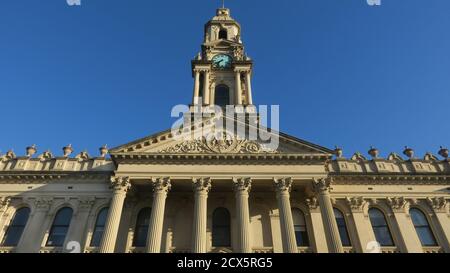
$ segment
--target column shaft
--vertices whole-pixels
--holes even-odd
[[[248,199],[251,188],[251,179],[247,178],[243,179],[242,178],[238,179],[234,179],[234,187],[236,202],[237,217],[238,235],[238,240],[237,253],[251,253],[252,249],[250,239],[250,219]]]
[[[251,80],[251,73],[252,72],[248,71],[246,73],[246,78],[247,96],[247,101],[249,105],[253,105],[252,91]]]
[[[147,240],[147,246],[146,253],[161,253],[161,245],[163,226],[164,221],[165,205],[166,200],[168,192],[171,186],[170,183],[170,179],[166,178],[158,178],[153,180],[153,203],[149,225]]]
[[[122,211],[126,194],[130,187],[130,182],[128,177],[118,177],[111,180],[114,191],[113,195],[108,212],[107,222],[106,220],[105,228],[99,250],[100,253],[113,253],[115,249],[116,242]]]
[[[280,223],[282,236],[283,248],[283,253],[298,253],[298,248],[296,240],[291,206],[290,203],[290,192],[292,184],[292,179],[288,178],[283,179],[275,179],[275,184],[278,204],[280,216]]]
[[[210,103],[210,76],[209,71],[205,71],[204,76],[204,86],[203,90],[204,102],[205,105],[209,105]]]
[[[194,86],[193,103],[195,105],[199,103],[199,99],[200,85],[200,71],[196,70],[194,71],[195,75]]]
[[[329,252],[334,253],[342,253],[344,252],[340,237],[339,231],[334,213],[330,195],[329,190],[330,181],[325,179],[315,180],[313,185],[318,195],[319,204],[325,229],[325,234],[327,238],[328,244]]]
[[[242,98],[241,81],[241,72],[239,71],[235,71],[235,85],[236,101],[236,105],[241,105],[242,103]]]
[[[207,249],[207,238],[206,234],[207,230],[207,205],[208,193],[211,187],[211,183],[209,179],[196,179],[193,181],[194,195],[195,193],[194,216],[193,230],[192,245],[192,253],[206,253]]]

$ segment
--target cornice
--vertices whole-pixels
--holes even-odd
[[[134,164],[155,163],[175,164],[184,163],[188,164],[201,162],[206,165],[217,164],[229,164],[233,165],[248,164],[256,164],[254,165],[267,164],[279,165],[286,164],[295,164],[306,165],[321,164],[328,159],[328,156],[323,154],[172,154],[150,153],[118,153],[113,155],[112,156],[113,160],[119,164],[122,163]]]
[[[394,184],[397,185],[401,184],[416,185],[435,185],[450,184],[450,175],[440,174],[383,174],[364,174],[356,173],[352,174],[330,173],[330,177],[334,178],[332,184],[343,185],[347,184],[358,185],[371,185],[375,184],[384,185],[390,185]]]
[[[108,171],[91,171],[83,172],[85,171],[65,172],[35,172],[29,171],[27,172],[0,172],[0,184],[21,184],[48,183],[57,182],[62,179],[67,180],[71,179],[85,182],[85,180],[91,181],[96,180],[108,180],[114,172]]]

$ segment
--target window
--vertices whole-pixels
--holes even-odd
[[[219,33],[219,39],[223,39],[227,40],[228,38],[228,33],[226,29],[221,29]]]
[[[136,247],[145,247],[147,242],[147,238],[148,232],[151,213],[151,208],[144,208],[142,209],[141,209],[138,215],[135,228],[133,242],[133,246]]]
[[[376,239],[381,246],[394,246],[393,240],[388,226],[384,215],[379,209],[371,208],[369,211],[369,216],[371,223]]]
[[[98,214],[93,233],[90,246],[92,247],[96,247],[100,246],[100,245],[104,231],[108,213],[108,208],[103,208]]]
[[[73,212],[74,211],[70,208],[66,207],[59,210],[56,215],[54,219],[53,224],[50,230],[50,231],[46,246],[50,246],[59,247],[63,246],[66,237],[70,224]]]
[[[215,105],[223,107],[225,107],[230,104],[230,100],[229,87],[225,85],[218,85],[215,90]]]
[[[341,211],[335,208],[334,207],[334,212],[340,236],[341,241],[343,246],[351,246],[351,242],[349,237],[345,219],[344,216]]]
[[[228,210],[224,208],[217,208],[213,214],[213,220],[212,243],[213,247],[231,247],[231,231],[230,218],[230,214]]]
[[[423,246],[437,246],[437,243],[429,224],[429,223],[426,217],[423,213],[423,212],[418,209],[412,208],[414,209],[410,209],[410,215],[416,231],[421,242]]]
[[[297,209],[292,209],[292,211],[294,226],[295,233],[297,245],[299,247],[308,247],[309,245],[309,240],[306,223],[305,219],[304,214],[301,210]]]
[[[25,207],[18,210],[16,212],[6,232],[2,245],[5,246],[9,247],[13,247],[17,246],[19,242],[23,232],[28,220],[30,212],[30,209]]]

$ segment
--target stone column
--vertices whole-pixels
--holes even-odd
[[[192,253],[206,253],[207,247],[207,204],[208,194],[211,188],[211,178],[193,178],[193,188],[195,197],[194,214],[193,230],[192,243]]]
[[[167,195],[171,188],[170,178],[152,178],[153,194],[153,204],[151,210],[151,214],[147,239],[146,253],[161,253],[161,247],[162,235],[164,219],[165,206]]]
[[[367,205],[367,201],[365,201],[363,197],[347,197],[346,202],[352,213],[352,216],[355,227],[356,234],[358,238],[358,242],[355,242],[355,245],[353,246],[358,253],[364,253],[374,251],[368,247],[370,242],[376,241],[374,233],[368,216]]]
[[[314,243],[314,248],[316,253],[329,253],[326,238],[322,235],[325,234],[325,230],[320,209],[319,203],[316,197],[312,197],[305,200],[305,204],[308,208],[311,219],[312,225],[312,231],[307,231],[314,236],[311,236]]]
[[[204,98],[203,98],[205,106],[210,104],[210,74],[209,70],[205,70],[204,73],[204,87],[203,94]]]
[[[246,80],[247,96],[248,103],[249,105],[253,105],[252,93],[251,80],[251,71],[247,71],[246,74]]]
[[[78,207],[75,214],[73,215],[74,219],[72,222],[69,232],[68,237],[66,241],[69,242],[73,241],[79,243],[81,248],[80,251],[83,252],[86,245],[86,242],[85,242],[89,218],[91,209],[95,202],[95,197],[81,197],[78,201]],[[64,249],[64,251],[70,252],[70,249]]]
[[[238,244],[236,252],[241,253],[252,253],[252,249],[250,239],[250,219],[248,199],[251,188],[251,178],[234,178],[234,189],[236,202],[237,220]]]
[[[236,96],[235,94],[236,100],[236,105],[242,105],[242,98],[241,81],[241,71],[239,70],[235,70],[235,90]]]
[[[194,71],[195,75],[194,88],[193,101],[193,105],[195,105],[199,103],[199,99],[200,85],[200,71],[196,69]]]
[[[29,222],[26,227],[22,235],[22,237],[17,247],[17,253],[39,253],[44,235],[45,230],[43,229],[45,228],[44,224],[47,217],[53,201],[51,198],[40,198],[35,201],[35,206],[31,216],[30,214]]]
[[[392,210],[394,215],[395,220],[400,232],[399,240],[400,240],[402,244],[401,249],[402,247],[402,252],[411,253],[423,253],[422,245],[418,236],[415,229],[409,214],[410,203],[404,198],[400,197],[395,197],[391,198],[386,198],[386,201]]]
[[[446,253],[450,253],[450,221],[448,209],[448,204],[447,200],[443,197],[437,197],[433,198],[428,198],[427,201],[429,205],[433,210],[436,217],[436,219],[439,224],[439,230],[442,236],[440,237],[443,239],[442,246]]]
[[[330,189],[330,179],[319,179],[313,181],[313,190],[317,193],[323,221],[325,230],[325,234],[327,238],[329,252],[334,253],[344,253],[343,247],[341,242],[338,228],[334,213],[330,195],[329,191]]]
[[[113,196],[109,207],[107,220],[105,226],[105,228],[99,250],[100,253],[114,253],[120,221],[126,195],[131,186],[129,177],[114,177],[111,179],[111,183],[113,190]]]
[[[11,198],[9,197],[0,197],[0,230],[3,230],[4,228],[5,221],[7,216],[5,216],[5,213],[7,210],[11,201]],[[2,236],[4,232],[0,232],[0,236]]]
[[[296,240],[291,206],[290,203],[290,193],[292,185],[292,178],[284,178],[278,179],[277,177],[274,181],[280,216],[280,223],[282,236],[283,252],[286,253],[298,253],[298,248]]]

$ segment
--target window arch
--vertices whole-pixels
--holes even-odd
[[[225,107],[228,105],[230,105],[230,91],[228,86],[224,85],[218,85],[215,89],[215,105],[223,107]]]
[[[139,211],[136,223],[133,240],[133,246],[136,247],[145,247],[147,242],[147,238],[148,232],[151,213],[151,208],[147,207],[148,208],[144,208]]]
[[[46,245],[49,246],[59,247],[63,246],[71,221],[73,213],[72,209],[68,207],[60,209],[57,213],[55,217],[51,228]]]
[[[93,233],[90,246],[92,247],[96,247],[100,246],[104,231],[108,213],[109,208],[104,208],[99,211],[97,217]]]
[[[223,39],[227,40],[228,38],[228,31],[225,29],[221,29],[219,32],[219,39]]]
[[[420,210],[416,208],[412,208],[411,210],[410,208],[410,215],[416,231],[420,240],[422,245],[425,246],[437,246],[437,243],[428,221],[424,213]]]
[[[306,222],[304,214],[300,209],[294,208],[292,210],[293,221],[297,245],[299,247],[308,247],[310,244],[308,235]]]
[[[229,211],[225,208],[217,208],[213,213],[213,221],[212,242],[213,247],[231,247],[231,232],[230,215]]]
[[[379,209],[375,208],[371,208],[370,210],[369,208],[369,216],[371,223],[376,239],[381,246],[394,246],[394,244],[391,233],[384,214]]]
[[[344,215],[339,209],[335,208],[334,209],[334,213],[338,228],[341,241],[343,246],[351,246],[351,242],[349,236],[349,234],[347,228],[346,221]]]
[[[29,218],[30,210],[28,207],[24,207],[17,210],[7,230],[2,243],[3,246],[12,247],[13,247],[17,246],[19,242],[24,230]]]

